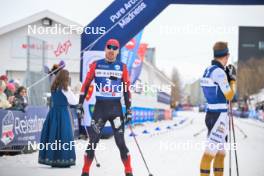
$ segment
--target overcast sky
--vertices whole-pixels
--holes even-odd
[[[212,46],[215,41],[221,40],[229,43],[231,54],[231,59],[233,62],[237,60],[238,44],[238,26],[264,26],[264,6],[217,6],[171,5],[166,9],[154,20],[145,28],[142,40],[151,46],[156,48],[156,60],[157,66],[170,76],[172,67],[176,67],[180,72],[183,83],[189,83],[200,77],[204,69],[209,65],[212,58]],[[47,9],[76,22],[83,25],[88,24],[92,20],[112,2],[112,0],[59,0],[0,0],[0,27],[24,18],[40,11]]]

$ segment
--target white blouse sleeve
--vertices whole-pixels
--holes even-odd
[[[71,90],[72,89],[68,88],[68,91],[62,90],[62,93],[66,96],[67,100],[70,105],[77,105],[78,104],[78,100],[74,94]]]

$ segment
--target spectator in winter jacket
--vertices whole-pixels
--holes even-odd
[[[8,82],[8,77],[5,75],[1,75],[0,78],[0,80],[4,81],[6,85]]]
[[[11,106],[12,105],[8,102],[6,94],[4,92],[5,88],[6,90],[6,85],[4,81],[2,80],[0,80],[0,108],[3,109],[10,108]]]
[[[7,99],[11,105],[12,104],[13,104],[14,99],[15,97],[14,96],[16,89],[15,85],[13,84],[15,83],[7,83],[5,91],[6,97],[7,95]]]
[[[28,105],[27,89],[25,87],[21,86],[17,89],[17,92],[15,93],[15,97],[13,105],[13,109],[24,111],[26,106]]]

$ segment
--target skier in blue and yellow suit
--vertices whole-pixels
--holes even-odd
[[[214,54],[214,60],[212,60],[212,65],[208,67],[205,71],[203,76],[201,80],[201,85],[203,92],[208,104],[207,109],[205,120],[206,125],[208,129],[207,143],[206,148],[201,160],[200,167],[200,176],[209,176],[210,174],[211,162],[213,161],[214,176],[223,176],[224,170],[224,164],[225,152],[224,145],[227,141],[227,132],[229,128],[228,107],[227,101],[231,101],[235,95],[236,75],[235,67],[231,65],[226,66],[228,61],[229,55],[229,51],[228,46],[226,42],[216,42],[213,48]]]

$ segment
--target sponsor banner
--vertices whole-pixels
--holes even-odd
[[[169,3],[176,4],[197,4],[214,5],[259,5],[264,4],[264,2],[261,0],[167,0],[171,2]]]
[[[156,112],[157,110],[157,119],[156,120],[160,121],[164,119],[165,115],[165,110],[161,109],[157,109]]]
[[[132,109],[132,123],[134,124],[138,124],[146,122],[151,122],[155,120],[155,109],[150,108],[134,107]]]
[[[42,58],[44,53],[46,58],[51,59],[57,59],[61,58],[68,59],[74,59],[78,58],[79,54],[78,52],[80,48],[80,46],[79,42],[77,38],[69,37],[71,38],[57,37],[51,37],[53,36],[47,37],[38,38],[23,36],[25,37],[21,37],[15,38],[12,41],[11,53],[13,58],[27,58],[28,53],[32,58]],[[42,52],[45,51],[45,53]]]
[[[0,149],[19,145],[27,145],[29,141],[38,143],[40,139],[41,131],[48,112],[48,107],[28,107],[27,111],[25,113],[20,111],[0,110]],[[74,121],[75,134],[78,133],[78,123],[76,111],[72,108],[71,111]]]
[[[93,27],[104,26],[105,28],[105,32],[101,34],[97,34],[91,35],[84,33],[82,33],[81,40],[81,50],[104,50],[105,45],[106,41],[110,38],[115,38],[119,40],[121,46],[123,46],[135,36],[151,21],[166,7],[168,6],[170,1],[166,0],[155,0],[155,2],[147,0],[119,0],[114,2],[109,6],[97,17],[89,24],[85,28],[89,27]]]

